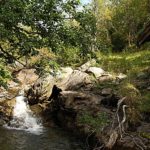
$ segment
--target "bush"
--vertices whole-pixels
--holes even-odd
[[[5,68],[3,63],[0,63],[0,85],[4,87],[5,88],[7,88],[7,82],[11,77],[11,75],[9,71],[6,67]]]
[[[57,53],[58,59],[58,63],[60,63],[60,64],[65,66],[66,65],[71,65],[71,66],[79,63],[81,59],[80,54],[80,49],[76,47],[68,46],[63,48],[61,49],[63,50],[59,51],[58,55]]]

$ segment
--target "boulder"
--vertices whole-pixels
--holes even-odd
[[[13,111],[14,105],[15,107],[16,99],[15,98],[11,100],[6,100],[2,102],[0,102],[0,107],[1,105],[0,110],[0,114],[3,116],[5,116],[9,118],[12,117]]]
[[[61,82],[56,83],[59,88],[63,90],[77,90],[81,87],[87,84],[91,83],[90,77],[87,73],[79,71],[80,70],[74,70],[68,77],[61,80]]]
[[[97,109],[95,108],[96,106],[99,110],[99,108],[101,101],[104,97],[90,93],[85,92],[69,91],[65,91],[61,92],[59,99],[60,106],[62,106],[66,109],[71,109],[79,111],[82,110],[89,109],[94,110],[92,109],[94,106],[95,110]]]
[[[42,77],[37,80],[30,88],[25,91],[26,95],[26,96],[28,99],[29,104],[32,105],[36,104],[40,102],[41,104],[45,99],[46,101],[51,94],[53,86],[54,86],[55,80],[53,76],[49,74],[48,74],[44,77]]]
[[[16,79],[23,85],[25,85],[30,84],[30,85],[34,83],[39,77],[36,73],[35,74],[36,69],[23,69],[19,71],[20,72],[15,73]]]

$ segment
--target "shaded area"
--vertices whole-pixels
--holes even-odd
[[[37,135],[29,133],[24,131],[16,130],[9,130],[4,128],[0,128],[0,135],[1,133],[0,140],[0,150],[83,150],[82,146],[81,148],[81,143],[71,135],[70,134],[65,132],[60,129],[56,128],[45,128],[45,129],[41,135]]]
[[[150,41],[150,23],[149,21],[143,30],[139,35],[138,37],[137,44],[139,46],[143,45],[145,43]]]

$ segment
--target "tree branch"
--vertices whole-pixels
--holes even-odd
[[[0,44],[0,49],[2,53],[6,55],[5,58],[10,58],[18,62],[25,67],[25,64],[24,64],[17,59],[17,58],[10,54],[6,51],[5,51],[1,45]]]

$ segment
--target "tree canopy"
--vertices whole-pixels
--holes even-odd
[[[44,63],[55,64],[56,60],[52,63],[52,58],[47,53],[53,53],[57,58],[57,62],[62,64],[79,63],[81,59],[87,59],[95,56],[94,51],[101,51],[105,52],[114,51],[122,51],[127,48],[134,47],[136,44],[138,33],[143,29],[144,25],[150,19],[149,2],[148,0],[139,1],[135,0],[93,0],[89,5],[82,6],[79,0],[12,0],[2,0],[0,3],[0,48],[1,64],[0,66],[2,74],[1,76],[4,76],[2,70],[7,70],[6,64],[12,64],[17,61],[24,66],[27,66],[26,61],[35,56],[40,55],[42,53],[42,49],[47,49],[44,55],[34,64],[35,66],[40,67]]]

